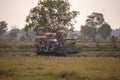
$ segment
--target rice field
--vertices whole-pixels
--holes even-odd
[[[74,54],[70,54],[67,56],[59,56],[41,55],[43,56],[37,55],[35,54],[36,49],[34,45],[34,42],[30,42],[12,41],[0,41],[0,80],[120,80],[120,44],[117,44],[117,49],[114,49],[111,45],[111,43],[99,43],[99,45],[95,43],[78,43],[77,46],[80,51],[80,53]]]
[[[62,57],[44,56],[3,56],[1,57],[0,58],[0,80],[120,80],[120,58],[112,58],[98,57],[100,58],[94,57]]]

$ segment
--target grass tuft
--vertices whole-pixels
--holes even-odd
[[[14,76],[16,72],[16,70],[14,69],[7,69],[5,70],[0,70],[0,76]]]
[[[73,80],[79,79],[78,78],[78,74],[74,72],[64,71],[60,72],[56,77],[58,79]]]

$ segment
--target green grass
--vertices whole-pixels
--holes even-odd
[[[0,80],[120,80],[120,59],[116,58],[100,58],[92,57],[88,58],[66,57],[54,57],[48,56],[50,57],[38,56],[31,56],[33,57],[27,56],[16,56],[12,57],[4,56],[2,57],[0,57]]]

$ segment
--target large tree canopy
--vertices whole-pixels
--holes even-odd
[[[93,42],[97,41],[96,40],[96,31],[97,33],[96,29],[97,31],[97,26],[101,26],[104,22],[104,17],[102,13],[93,12],[92,14],[87,16],[86,23],[86,25],[89,25],[87,26],[92,28],[91,31],[91,33],[89,30],[90,33],[87,34],[93,34],[91,37],[93,38]]]
[[[81,37],[85,39],[91,39],[94,33],[92,32],[94,32],[92,28],[86,25],[82,25],[81,28],[80,33],[81,31]]]
[[[82,26],[81,29],[81,36],[84,36],[91,37],[94,43],[96,40],[96,36],[98,36],[98,34],[104,39],[105,39],[109,36],[111,35],[111,26],[105,22],[104,17],[102,13],[93,12],[90,16],[89,14],[86,20],[86,24],[85,25],[87,26]],[[87,35],[84,35],[85,34]]]
[[[39,30],[45,32],[57,32],[55,31],[62,28],[63,29],[70,29],[68,28],[72,27],[73,23],[72,24],[73,19],[77,16],[78,12],[76,11],[71,11],[70,8],[70,2],[69,4],[68,0],[39,0],[38,3],[39,4],[35,7],[31,9],[29,14],[26,18],[26,24],[25,28],[26,30],[30,29]]]
[[[92,14],[87,16],[86,23],[86,25],[90,26],[88,27],[96,28],[98,26],[102,25],[104,22],[104,17],[102,13],[93,12]]]
[[[111,35],[112,30],[110,25],[106,23],[104,24],[99,28],[97,32],[99,33],[97,34],[100,34],[103,39],[105,39]]]

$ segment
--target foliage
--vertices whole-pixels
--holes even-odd
[[[74,24],[72,22],[75,17],[77,16],[78,12],[76,11],[70,11],[70,5],[68,1],[69,0],[39,0],[38,3],[39,4],[35,7],[31,9],[29,14],[26,18],[26,23],[25,30],[32,29],[37,31],[39,30],[43,32],[57,32],[55,31],[59,29],[63,29],[67,30],[71,26]]]
[[[90,26],[90,27],[94,27],[95,28],[99,25],[101,25],[104,21],[104,17],[102,13],[93,12],[90,16],[89,14],[86,20],[86,24]]]
[[[86,20],[86,26],[87,24],[89,28],[90,26],[93,30],[93,34],[92,39],[93,37],[93,42],[97,41],[96,40],[96,34],[97,26],[98,26],[102,25],[104,21],[104,17],[102,13],[93,12],[90,16],[89,14]]]
[[[114,48],[117,48],[117,43],[118,37],[114,36],[112,36],[110,40],[111,40],[112,43]]]
[[[101,37],[104,39],[105,39],[111,35],[111,30],[112,32],[111,27],[111,26],[105,22],[104,17],[102,13],[93,12],[90,16],[89,14],[86,20],[86,24],[84,25],[87,25],[83,27],[82,25],[81,28],[81,34],[83,37],[87,37],[85,36],[90,37],[87,39],[92,38],[93,42],[96,42],[96,38]]]
[[[20,31],[21,30],[17,28],[13,28],[12,30],[11,28],[9,35],[11,39],[12,40],[16,39],[18,35],[18,34]]]
[[[83,36],[84,38],[85,39],[89,39],[87,40],[91,39],[92,35],[93,37],[94,31],[91,27],[86,26],[88,25],[83,25],[82,27],[81,25],[81,30],[80,30],[82,38]]]
[[[0,24],[0,36],[7,31],[7,25],[8,25],[5,21],[1,21]]]
[[[98,27],[98,32],[97,30],[98,34],[100,34],[103,39],[105,39],[111,35],[112,30],[110,25],[106,23],[104,24],[99,28]]]

